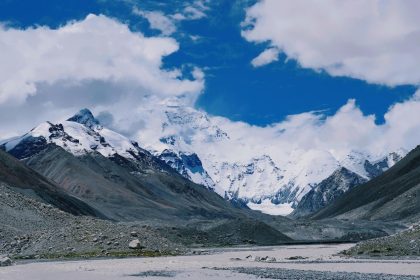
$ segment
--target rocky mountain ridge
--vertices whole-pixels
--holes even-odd
[[[408,224],[419,221],[420,215],[420,146],[418,146],[392,167],[377,177],[348,191],[335,201],[313,215],[312,218],[316,219],[335,218],[351,220],[356,220],[403,221]]]
[[[110,158],[116,154],[126,159],[139,161],[147,157],[146,164],[154,163],[156,168],[164,168],[151,158],[157,157],[187,179],[211,189],[224,198],[266,213],[276,215],[287,215],[304,207],[299,205],[302,199],[314,193],[327,192],[329,188],[336,189],[335,185],[327,186],[325,182],[334,182],[330,177],[344,168],[359,179],[343,181],[340,190],[347,190],[353,187],[355,183],[370,180],[389,168],[405,154],[403,150],[394,152],[375,160],[369,155],[358,151],[352,151],[344,157],[338,158],[328,151],[312,150],[305,151],[301,150],[292,151],[288,161],[279,162],[278,155],[269,155],[261,151],[246,156],[238,155],[244,160],[236,160],[229,152],[232,145],[236,145],[227,129],[222,129],[216,121],[205,113],[194,109],[168,105],[156,118],[161,124],[161,129],[155,129],[154,140],[149,142],[140,136],[140,144],[110,129],[103,127],[88,109],[83,109],[66,121],[54,124],[50,122],[43,123],[24,135],[1,143],[0,147],[21,160],[41,150],[48,144],[54,144],[76,156],[82,156],[89,153],[98,153],[105,157]],[[312,196],[313,205],[326,205],[339,196],[337,194],[328,196],[320,195]],[[306,211],[315,211],[317,207],[306,207]],[[219,149],[228,151],[220,155]],[[316,188],[324,181],[322,188]]]
[[[148,128],[144,130],[138,138],[141,145],[177,169],[183,175],[197,183],[205,185],[214,190],[223,197],[230,200],[239,201],[253,209],[262,211],[269,214],[276,214],[287,215],[296,209],[303,198],[319,184],[330,177],[337,171],[345,168],[358,177],[363,178],[360,182],[369,180],[377,176],[392,166],[406,154],[405,150],[401,149],[397,151],[374,157],[365,152],[354,150],[343,156],[338,156],[329,151],[319,150],[291,150],[287,158],[275,153],[268,153],[263,150],[248,152],[248,146],[236,149],[246,143],[247,138],[236,139],[218,118],[209,116],[204,112],[191,108],[176,106],[167,106],[160,112],[153,115],[154,120],[161,124],[161,129],[156,129],[150,136]],[[190,167],[182,160],[185,155],[193,156],[201,165],[197,174],[197,165]],[[325,200],[318,202],[319,205],[332,202]],[[354,186],[349,184],[344,190]]]

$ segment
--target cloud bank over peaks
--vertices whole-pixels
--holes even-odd
[[[144,121],[133,137],[143,147],[159,156],[163,151],[175,154],[197,154],[210,178],[216,192],[224,197],[233,198],[237,197],[257,203],[277,197],[281,213],[293,210],[291,206],[298,201],[315,185],[328,177],[339,168],[343,167],[367,179],[370,175],[365,168],[366,160],[372,163],[387,161],[391,166],[395,161],[389,160],[396,156],[401,157],[417,145],[420,134],[420,126],[417,121],[420,116],[420,101],[417,96],[392,106],[386,114],[384,124],[376,124],[374,115],[364,115],[354,100],[350,100],[330,117],[322,112],[310,112],[289,116],[286,120],[265,127],[255,126],[242,122],[235,122],[222,117],[211,116],[204,112],[193,108],[170,103],[161,102],[160,106],[146,107],[135,112],[134,118]]]
[[[259,1],[246,11],[246,19],[242,24],[243,28],[242,35],[246,40],[256,43],[270,43],[270,48],[253,60],[253,66],[262,66],[277,59],[271,48],[275,47],[283,52],[290,58],[297,60],[302,67],[325,71],[334,76],[346,76],[361,79],[373,83],[383,84],[392,86],[406,84],[418,85],[420,81],[420,68],[417,63],[420,59],[420,49],[418,45],[420,38],[420,18],[418,14],[420,7],[420,2],[415,0],[400,1],[388,0],[348,0],[342,1],[328,0],[320,2],[313,0],[279,1],[275,0]]]
[[[3,64],[0,68],[0,117],[1,121],[0,138],[6,137],[21,133],[46,120],[55,120],[72,114],[81,108],[88,107],[97,112],[113,107],[116,118],[124,114],[129,110],[136,110],[138,105],[154,100],[170,99],[177,100],[185,105],[192,106],[204,88],[204,73],[195,66],[188,78],[184,77],[185,70],[175,68],[167,69],[162,68],[163,57],[170,55],[179,49],[179,43],[171,37],[146,37],[140,32],[132,32],[127,25],[103,15],[90,15],[83,20],[69,22],[55,30],[45,26],[23,29],[17,29],[0,24],[0,60]]]
[[[204,112],[189,108],[174,106],[164,106],[139,110],[137,119],[144,119],[144,125],[135,136],[142,145],[153,150],[161,151],[169,146],[159,140],[163,138],[174,137],[176,149],[189,152],[196,152],[204,158],[213,158],[221,162],[225,161],[230,162],[247,163],[263,155],[268,155],[276,162],[277,166],[287,166],[291,160],[309,154],[325,154],[319,158],[332,158],[336,160],[344,160],[346,156],[356,151],[369,155],[373,160],[386,154],[403,148],[409,150],[419,144],[420,134],[420,125],[417,121],[420,117],[420,101],[418,92],[414,97],[391,107],[386,114],[384,124],[376,124],[374,115],[364,115],[354,100],[350,100],[334,114],[329,116],[319,112],[310,112],[290,116],[283,121],[265,127],[255,126],[242,122],[235,122],[222,117],[210,116]]]
[[[0,27],[0,59],[2,63],[0,70],[0,104],[10,101],[23,102],[29,96],[37,94],[37,87],[39,83],[53,84],[61,81],[70,80],[74,82],[82,82],[86,80],[101,80],[136,84],[152,94],[158,94],[166,97],[184,95],[196,95],[203,89],[203,80],[181,80],[179,70],[162,70],[162,58],[177,51],[180,45],[172,38],[146,37],[142,34],[132,32],[126,25],[105,16],[91,14],[81,21],[69,23],[57,29],[51,29],[47,27],[39,27],[22,30],[4,27]]]

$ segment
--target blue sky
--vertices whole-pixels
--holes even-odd
[[[241,23],[245,17],[245,9],[256,1],[244,1],[219,0],[210,2],[206,17],[196,20],[179,22],[176,33],[171,35],[180,43],[180,49],[164,59],[164,67],[169,69],[182,66],[186,76],[193,65],[203,69],[206,75],[204,93],[199,97],[196,106],[212,114],[224,116],[232,120],[242,120],[251,124],[264,125],[283,120],[287,115],[311,111],[323,111],[326,115],[333,114],[350,99],[356,99],[357,103],[365,114],[376,114],[378,123],[382,123],[384,114],[392,104],[405,100],[417,90],[414,85],[401,85],[394,87],[369,83],[362,80],[345,77],[333,77],[325,72],[302,68],[294,59],[287,59],[286,54],[281,54],[279,60],[263,67],[254,68],[249,62],[266,48],[267,44],[256,44],[245,40],[241,35]],[[161,11],[166,14],[174,13],[189,1],[172,1],[168,4],[163,1],[135,1],[75,0],[71,1],[41,0],[8,0],[0,2],[0,20],[15,28],[25,28],[31,26],[45,25],[56,28],[71,20],[80,20],[90,13],[107,15],[129,25],[133,31],[139,30],[148,36],[159,36],[159,31],[151,29],[147,20],[133,14],[132,10],[134,6],[146,11]],[[197,40],[192,40],[190,36],[199,36]]]

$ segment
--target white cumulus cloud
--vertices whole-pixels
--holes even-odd
[[[204,73],[198,68],[193,68],[190,79],[183,78],[180,69],[168,70],[162,69],[162,58],[178,50],[179,46],[175,40],[167,37],[146,37],[138,32],[132,32],[126,25],[104,16],[89,15],[86,19],[69,23],[57,29],[39,27],[22,30],[1,26],[0,31],[0,126],[0,139],[22,133],[46,119],[52,121],[70,116],[82,107],[91,108],[108,126],[138,140],[145,144],[159,144],[162,122],[161,116],[168,104],[192,107],[204,87]],[[363,114],[355,100],[351,100],[330,117],[313,111],[287,117],[284,121],[264,127],[255,126],[241,122],[233,122],[223,117],[209,116],[210,122],[228,133],[229,139],[221,144],[201,142],[208,138],[195,134],[194,128],[179,132],[187,138],[203,153],[211,153],[223,160],[247,162],[250,158],[268,153],[281,167],[300,155],[325,153],[340,157],[352,150],[362,150],[373,155],[378,155],[401,148],[411,149],[420,143],[420,93],[410,99],[393,105],[386,114],[384,124],[376,125],[374,116]],[[261,54],[259,60],[260,66],[272,59],[274,55]],[[271,52],[284,48],[273,43]],[[380,71],[387,71],[377,65]],[[271,1],[261,2],[265,5]]]
[[[194,95],[201,90],[203,86],[202,81],[181,80],[177,78],[179,71],[168,71],[161,69],[162,58],[178,50],[178,43],[170,38],[145,37],[140,33],[132,33],[127,26],[104,16],[89,15],[84,21],[72,22],[58,29],[51,29],[44,27],[22,30],[4,27],[0,27],[0,60],[3,64],[0,68],[0,103],[11,101],[23,102],[26,97],[37,93],[37,84],[42,83],[52,84],[64,80],[80,81],[89,80],[101,80],[130,82],[143,87],[152,93],[168,96],[174,96],[186,94]]]
[[[420,2],[415,0],[400,1],[396,0],[327,0],[323,1],[309,0],[280,1],[274,0],[265,0],[257,2],[246,11],[246,19],[242,25],[243,29],[242,34],[248,41],[258,43],[269,42],[271,46],[276,47],[286,54],[289,58],[296,59],[304,68],[322,69],[335,76],[347,76],[362,79],[369,82],[390,85],[413,84],[418,85],[420,81],[420,68],[418,64],[420,57],[420,18],[417,13],[420,9]]]
[[[152,29],[159,30],[163,35],[167,36],[173,34],[177,29],[173,19],[163,14],[162,12],[158,11],[142,11],[137,8],[134,8],[133,11],[134,14],[144,17],[147,19]]]
[[[292,163],[307,155],[317,155],[320,165],[325,164],[324,160],[331,158],[341,160],[354,151],[361,152],[375,159],[400,149],[410,150],[420,144],[420,91],[415,96],[390,107],[384,117],[386,122],[379,124],[375,123],[375,115],[366,115],[358,106],[356,101],[351,99],[330,116],[320,112],[308,112],[289,116],[283,121],[266,126],[257,126],[242,122],[235,122],[223,117],[209,115],[191,108],[180,109],[180,119],[176,118],[175,123],[180,121],[181,125],[172,125],[163,129],[162,125],[166,122],[166,111],[174,110],[172,105],[180,105],[156,101],[155,105],[147,104],[131,114],[134,120],[140,119],[144,121],[134,132],[133,137],[146,147],[162,151],[167,146],[160,142],[160,138],[176,135],[182,138],[177,144],[181,150],[197,152],[202,159],[210,159],[214,161],[247,164],[254,158],[269,155],[276,163],[278,167],[285,168]],[[228,137],[221,141],[208,136],[214,132],[214,126],[227,133]],[[117,129],[130,120],[127,118],[114,124],[114,128]]]
[[[83,20],[70,22],[56,29],[43,26],[21,30],[0,25],[0,119],[2,136],[21,132],[40,121],[54,119],[84,107],[114,106],[124,113],[129,109],[133,110],[143,101],[151,98],[166,99],[182,99],[185,104],[193,105],[204,87],[204,75],[197,67],[194,71],[192,79],[182,78],[182,70],[176,69],[167,70],[162,68],[162,59],[178,50],[180,45],[174,39],[165,37],[145,37],[141,32],[132,32],[126,25],[102,15],[89,15]]]
[[[254,67],[258,67],[266,65],[270,63],[278,60],[279,50],[276,48],[269,48],[265,50],[252,60],[251,63]]]
[[[209,9],[208,5],[210,1],[208,0],[197,0],[190,3],[192,4],[187,4],[181,11],[172,15],[172,17],[176,20],[197,20],[206,17],[206,13],[205,12],[209,10]]]
[[[207,5],[209,1],[207,0],[197,0],[190,3],[185,4],[178,12],[171,14],[165,14],[161,11],[155,10],[150,11],[142,10],[135,6],[132,10],[133,14],[146,18],[150,25],[150,28],[160,31],[162,35],[167,36],[171,35],[177,31],[177,24],[182,21],[191,20],[197,20],[206,17],[206,13],[204,13],[210,9]]]

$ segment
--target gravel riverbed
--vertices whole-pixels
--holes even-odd
[[[383,279],[387,280],[400,279],[420,279],[420,259],[401,260],[397,259],[356,259],[337,255],[342,251],[350,248],[354,244],[340,244],[336,245],[306,245],[236,248],[218,248],[193,251],[192,255],[146,258],[104,259],[68,261],[30,262],[17,263],[8,267],[0,267],[0,279],[5,280],[57,280],[97,280],[140,279],[198,279],[202,280],[227,278],[232,280],[261,279],[368,279]]]

